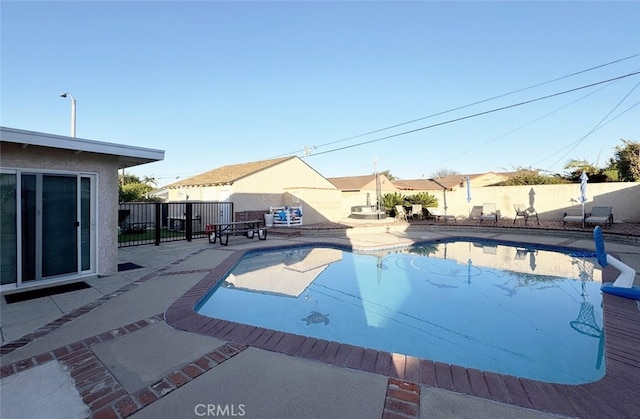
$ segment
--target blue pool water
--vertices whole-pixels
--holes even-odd
[[[604,343],[599,272],[594,254],[567,252],[476,241],[457,241],[442,243],[426,243],[409,248],[363,253],[328,247],[299,247],[247,254],[218,287],[199,304],[197,310],[201,315],[322,339],[543,381],[567,384],[579,384],[598,380],[604,376]]]

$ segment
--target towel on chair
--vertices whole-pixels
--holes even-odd
[[[278,214],[280,221],[286,221],[286,213],[282,210],[278,212]]]
[[[302,213],[300,209],[301,208],[296,208],[295,212],[296,216],[301,217],[302,217]]]

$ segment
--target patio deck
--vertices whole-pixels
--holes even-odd
[[[390,418],[459,416],[474,417],[547,417],[551,414],[587,418],[633,418],[640,410],[640,308],[635,301],[604,294],[603,298],[607,374],[601,381],[577,386],[551,384],[314,339],[198,316],[192,307],[248,248],[326,241],[372,246],[420,240],[426,231],[435,236],[475,235],[494,238],[519,236],[526,239],[580,247],[592,240],[589,229],[562,229],[562,222],[523,227],[524,223],[498,222],[496,226],[425,221],[387,223],[383,224],[329,224],[276,229],[266,242],[232,241],[228,248],[209,244],[205,239],[193,242],[120,249],[123,261],[136,263],[144,268],[121,273],[113,278],[101,278],[91,284],[98,297],[86,297],[86,291],[77,291],[61,300],[50,296],[59,307],[80,301],[55,319],[34,327],[16,338],[3,342],[0,375],[3,380],[56,360],[67,368],[78,392],[93,418],[143,417],[194,417],[193,404],[208,402],[246,402],[246,417],[282,417],[287,415],[311,417],[377,417]],[[617,225],[605,230],[605,242],[621,251],[637,271],[640,264],[640,225]],[[31,313],[33,305],[27,302],[3,307],[2,326],[17,313]],[[162,337],[162,345],[149,346],[152,336]],[[350,394],[345,400],[338,394]]]

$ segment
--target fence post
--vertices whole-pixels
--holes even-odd
[[[189,242],[193,241],[192,240],[193,228],[192,224],[193,214],[193,204],[191,203],[186,203],[186,240]]]
[[[155,222],[154,220],[155,226],[155,245],[158,246],[160,245],[161,237],[161,205],[158,201],[155,204]]]

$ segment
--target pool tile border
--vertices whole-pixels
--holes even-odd
[[[606,373],[600,381],[579,385],[566,385],[543,382],[448,364],[308,337],[202,316],[195,311],[198,304],[239,261],[247,251],[238,249],[177,300],[165,311],[164,316],[167,323],[177,329],[201,334],[244,345],[337,366],[379,374],[411,384],[429,386],[531,409],[581,418],[632,417],[640,410],[640,398],[636,395],[640,385],[640,311],[635,301],[603,293]],[[604,267],[603,272],[604,280],[618,274],[612,268]],[[387,411],[385,406],[385,417],[401,417],[402,411]]]

